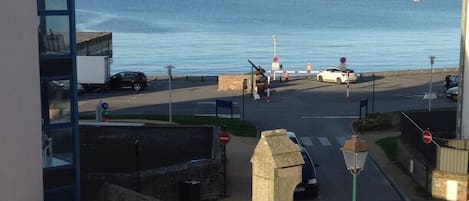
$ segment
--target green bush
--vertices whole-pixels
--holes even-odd
[[[366,131],[381,130],[393,128],[393,114],[391,113],[372,113],[366,117],[353,122],[354,129],[359,132]]]

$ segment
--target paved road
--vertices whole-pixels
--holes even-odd
[[[346,86],[307,80],[293,80],[288,82],[274,82],[271,102],[267,103],[263,100],[246,99],[245,109],[246,119],[255,123],[260,130],[283,128],[296,132],[300,139],[305,145],[316,163],[320,164],[318,171],[320,183],[320,196],[313,200],[338,201],[351,199],[352,185],[352,175],[345,170],[343,158],[339,148],[350,136],[353,132],[351,124],[357,117],[359,109],[359,101],[363,98],[370,98],[369,111],[372,111],[372,102],[373,82],[368,81],[350,85],[351,97],[346,102],[345,94]],[[167,80],[158,80],[153,82],[151,87],[147,92],[137,93],[125,89],[120,91],[89,94],[82,96],[80,103],[80,111],[85,113],[93,110],[96,103],[100,100],[104,100],[110,103],[111,113],[118,114],[167,114],[168,108],[168,101]],[[423,96],[428,90],[428,76],[422,75],[407,75],[403,76],[379,77],[375,82],[375,96],[374,111],[379,112],[428,108],[428,100],[423,100]],[[204,81],[186,81],[179,79],[174,81],[173,94],[173,113],[178,114],[194,114],[198,112],[198,102],[214,101],[216,99],[232,100],[242,103],[241,92],[217,92],[216,79],[212,78]],[[399,196],[372,162],[368,160],[364,171],[358,176],[358,199],[366,201],[390,201],[401,200]],[[434,91],[440,92],[437,99],[432,102],[432,107],[455,107],[455,103],[445,98],[440,87],[445,74],[434,74]]]

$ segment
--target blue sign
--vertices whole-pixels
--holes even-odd
[[[101,108],[106,109],[108,109],[109,106],[108,103],[104,102],[102,103],[101,104]]]

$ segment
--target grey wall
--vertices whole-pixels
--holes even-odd
[[[212,158],[214,147],[214,127],[208,126],[155,126],[133,127],[104,127],[80,126],[81,144],[81,157],[82,171],[87,172],[131,172],[140,169],[148,169],[171,165],[192,160],[205,159]],[[137,153],[136,140],[139,140],[139,153]],[[138,159],[141,164],[136,164]],[[140,154],[137,160],[136,154]]]
[[[0,80],[1,90],[1,100],[0,109],[2,113],[0,120],[0,200],[4,201],[43,201],[41,139],[41,120],[39,79],[38,36],[38,22],[36,0],[2,0],[0,4],[0,23],[1,27],[0,36],[0,72],[2,76]]]
[[[115,184],[166,201],[179,200],[181,183],[187,180],[196,180],[200,182],[200,194],[203,199],[217,199],[221,194],[223,177],[221,173],[222,167],[220,161],[220,145],[214,136],[218,132],[218,128],[210,126],[166,126],[122,127],[102,127],[80,126],[81,142],[81,151],[83,195],[83,200],[95,200],[99,190],[105,182]],[[139,158],[136,157],[136,139],[140,144]]]

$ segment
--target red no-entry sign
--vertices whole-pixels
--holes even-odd
[[[226,144],[230,141],[230,137],[228,133],[224,132],[221,132],[219,136],[219,140],[221,144]]]
[[[422,136],[423,142],[427,144],[431,143],[432,139],[432,135],[430,131],[429,130],[425,130],[422,134]]]

